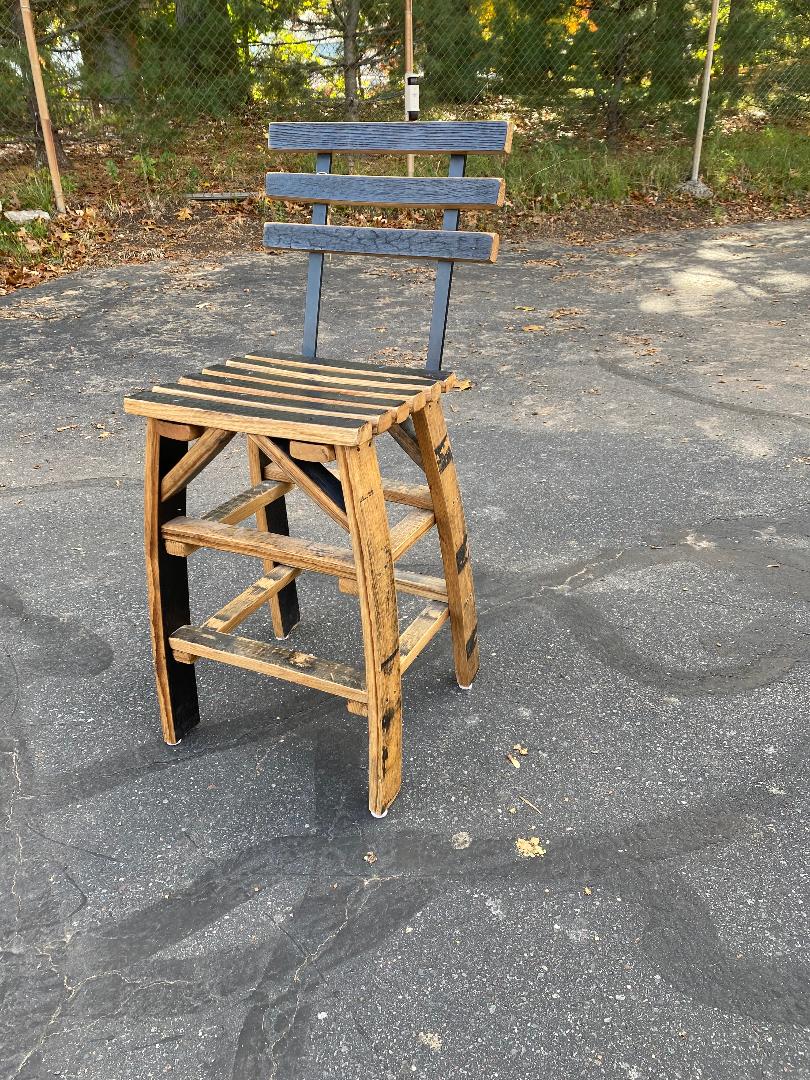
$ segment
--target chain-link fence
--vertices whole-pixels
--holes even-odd
[[[117,137],[134,144],[160,129],[206,117],[261,126],[268,117],[396,118],[402,115],[403,0],[65,0],[38,0],[33,4],[40,52],[54,123],[63,140]],[[414,0],[415,67],[423,73],[423,117],[516,114],[539,130],[609,138],[688,133],[694,122],[709,16],[710,0]],[[741,118],[806,125],[810,113],[810,6],[806,0],[722,0],[708,122]],[[37,119],[17,0],[0,0],[0,142],[37,139]]]

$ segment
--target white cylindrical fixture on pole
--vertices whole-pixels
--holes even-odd
[[[404,72],[405,94],[405,120],[417,119],[419,110],[418,99],[418,80],[415,85],[416,101],[415,117],[410,114],[414,111],[409,107],[413,100],[413,92],[410,88],[409,78],[413,77],[414,59],[413,26],[413,7],[412,0],[405,0],[404,9]],[[407,173],[409,177],[414,175],[414,155],[407,155]]]

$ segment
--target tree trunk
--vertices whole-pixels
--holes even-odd
[[[344,17],[342,22],[343,36],[343,57],[344,91],[345,102],[344,107],[345,119],[350,121],[358,119],[359,103],[359,67],[358,34],[360,0],[346,0]]]
[[[79,46],[82,57],[83,78],[91,99],[101,104],[122,104],[130,101],[134,95],[136,73],[139,67],[138,26],[140,5],[138,0],[127,0],[123,5],[106,0],[94,12],[94,16],[79,33]],[[82,7],[83,11],[89,16],[89,8]]]

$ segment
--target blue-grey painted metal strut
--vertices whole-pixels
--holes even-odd
[[[453,260],[439,260],[437,264],[435,293],[430,326],[426,369],[430,371],[437,371],[441,370],[446,330],[446,325],[453,271]],[[466,155],[454,154],[450,156],[449,176],[455,178],[464,177],[466,163]],[[457,230],[459,221],[459,209],[444,210],[442,228],[446,230]]]
[[[309,357],[316,357],[317,349],[322,285],[323,264],[324,258],[323,253],[313,252],[309,255],[308,267],[302,354]],[[318,203],[312,207],[312,224],[325,225],[328,219],[328,204]],[[319,173],[331,173],[332,161],[332,153],[317,153],[315,171]]]

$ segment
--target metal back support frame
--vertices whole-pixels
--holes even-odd
[[[426,370],[441,371],[445,341],[448,311],[453,275],[454,259],[439,259],[437,263],[434,296],[429,334]],[[323,275],[324,253],[312,251],[309,255],[307,278],[302,355],[314,358],[317,354]],[[466,154],[451,154],[448,174],[450,178],[464,178],[466,164]],[[454,208],[443,211],[442,231],[454,231],[458,229],[461,210]],[[314,203],[312,209],[311,224],[324,225],[328,223],[329,203]],[[333,154],[319,152],[316,156],[315,173],[331,173]]]

